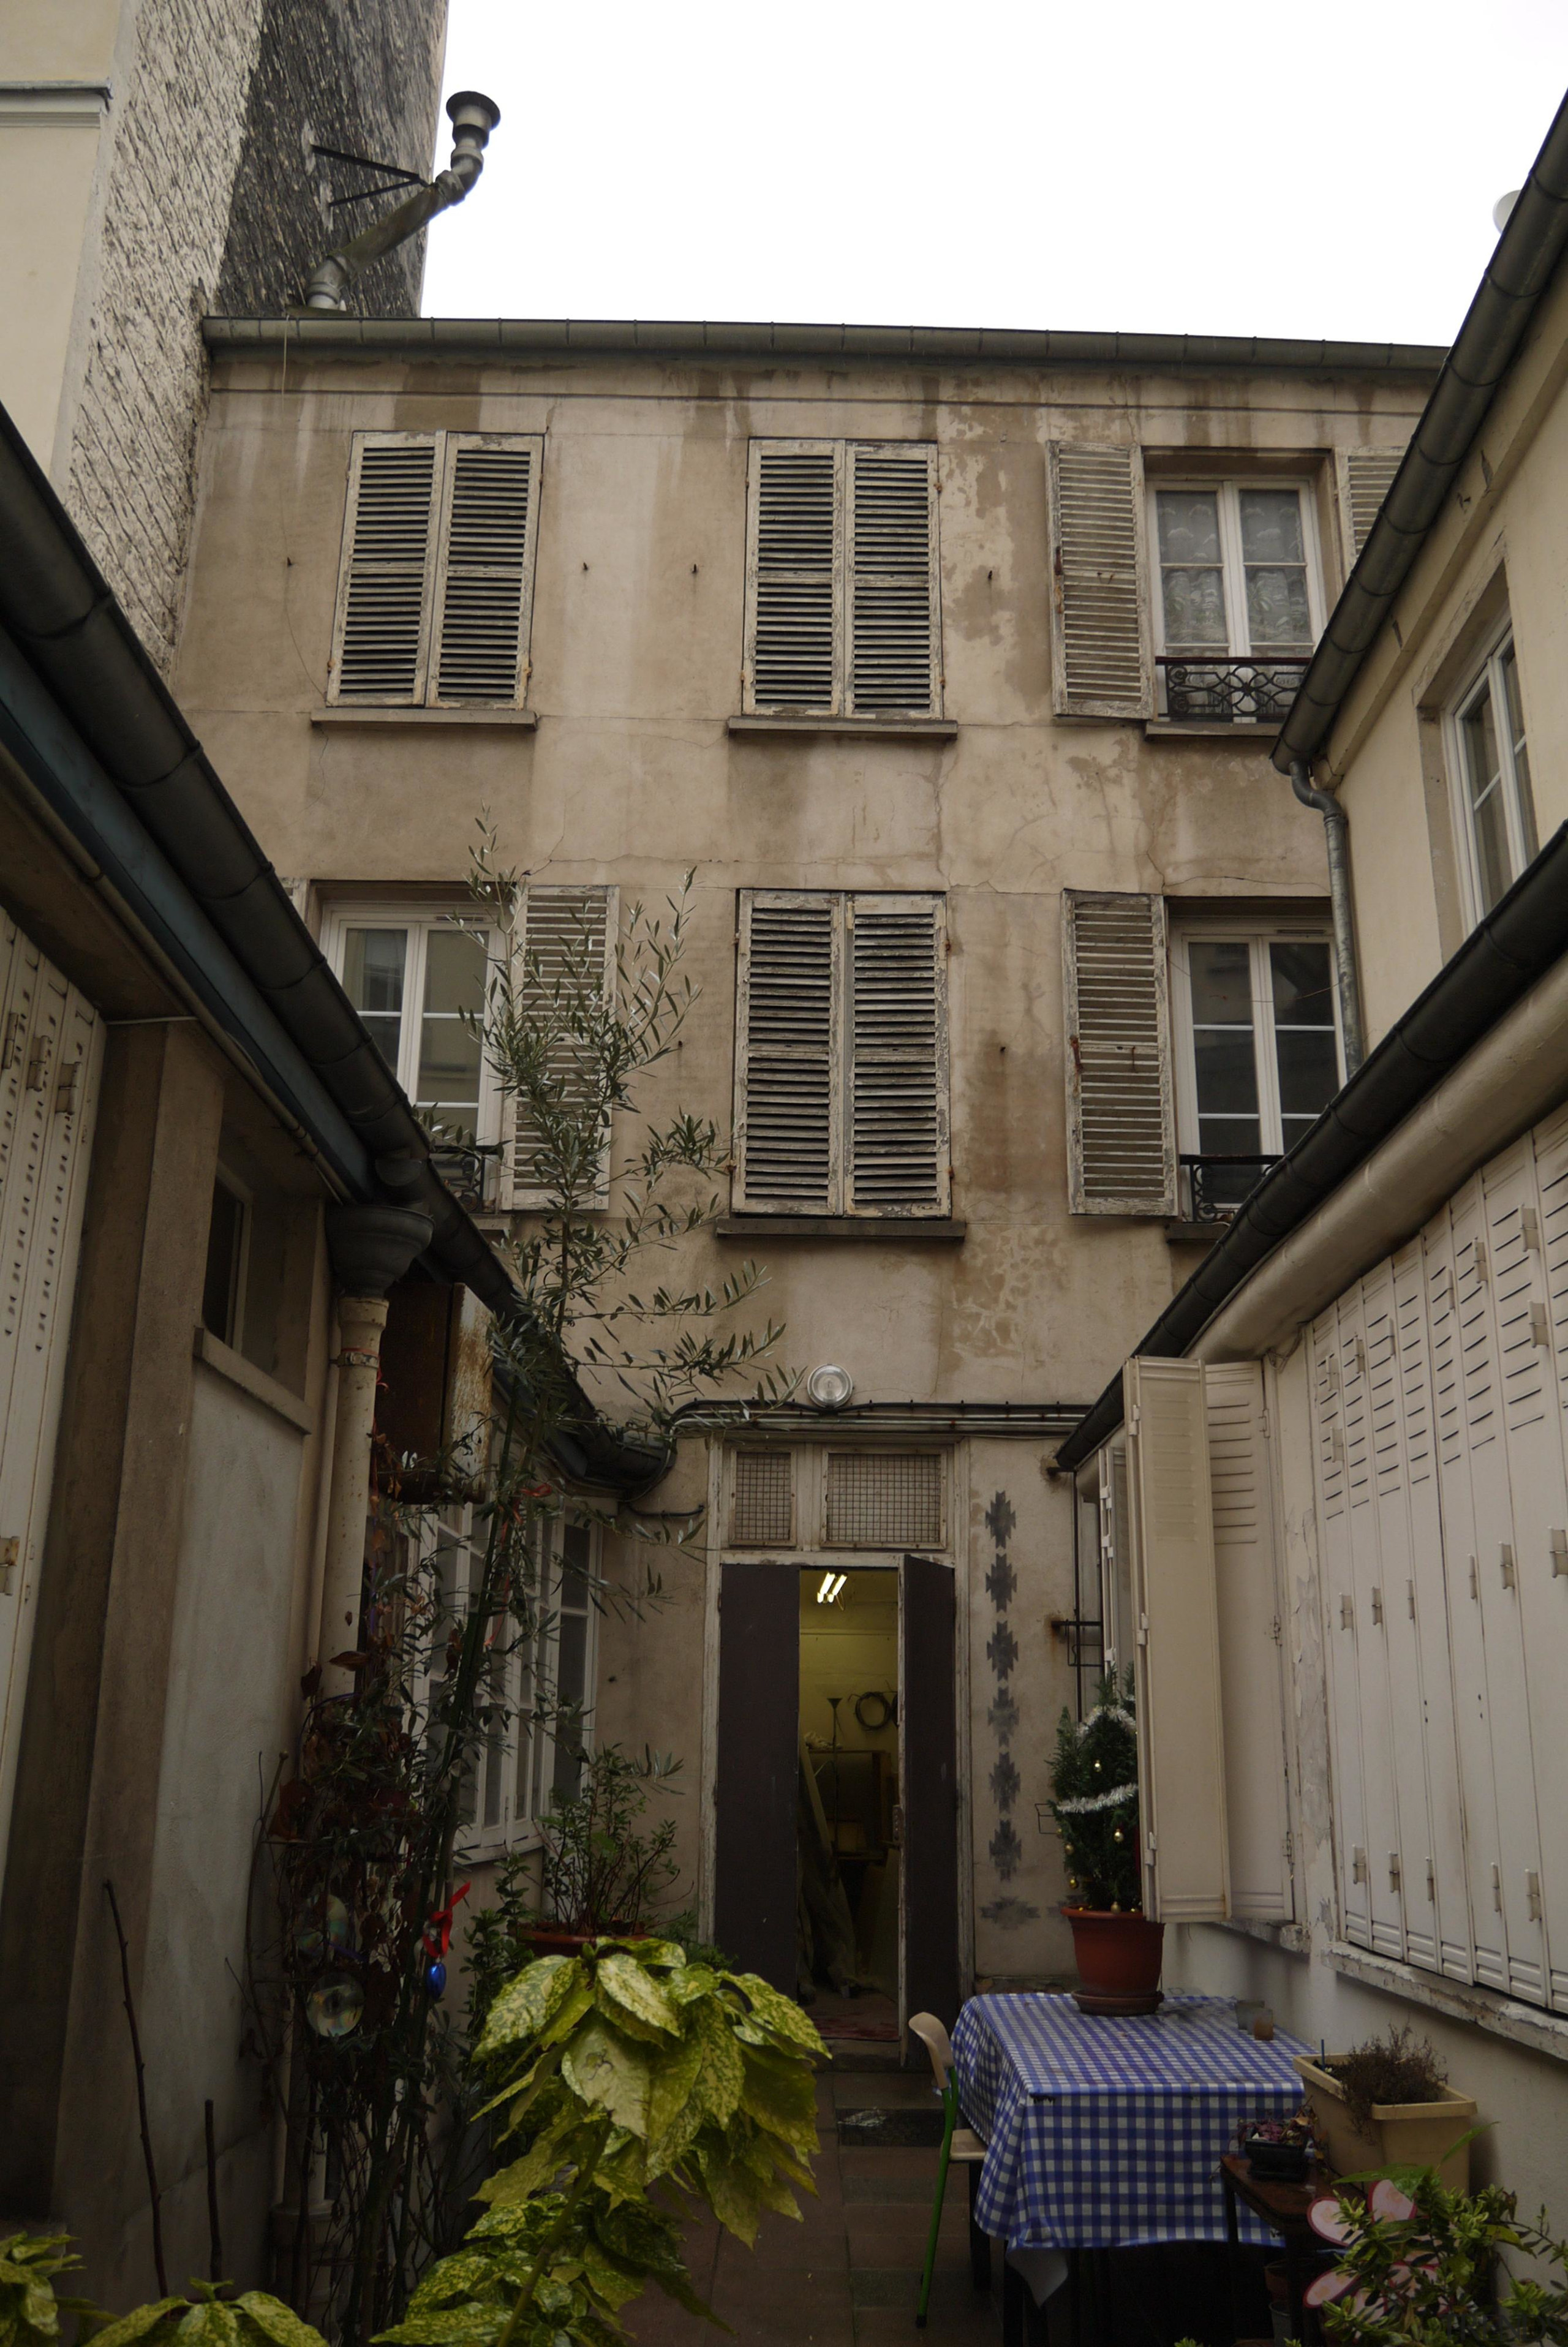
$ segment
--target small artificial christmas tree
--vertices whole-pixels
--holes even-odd
[[[1081,1722],[1075,1722],[1065,1706],[1061,1716],[1049,1804],[1061,1831],[1071,1904],[1093,1911],[1124,1912],[1143,1909],[1138,1824],[1137,1747],[1131,1670],[1121,1686],[1112,1672],[1103,1675],[1095,1706]]]

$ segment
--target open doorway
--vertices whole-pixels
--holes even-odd
[[[898,1668],[898,1575],[896,1568],[809,1569],[799,1572],[799,1737],[797,1971],[799,1989],[824,2035],[891,2041],[898,2034],[902,1796],[899,1784]]]

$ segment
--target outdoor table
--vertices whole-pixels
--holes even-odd
[[[1155,2014],[1121,2016],[1083,2015],[1068,1994],[980,1995],[963,2006],[952,2036],[963,2113],[988,2146],[975,2205],[975,2222],[1012,2248],[1097,2249],[1230,2238],[1219,2164],[1245,2120],[1287,2117],[1299,2105],[1303,2088],[1290,2057],[1308,2048],[1281,2033],[1264,2042],[1238,2031],[1230,1999],[1170,1993]],[[1241,2239],[1263,2243],[1269,2229],[1249,2208],[1237,2212]]]
[[[1307,2179],[1299,2183],[1257,2178],[1246,2157],[1233,2154],[1222,2158],[1221,2172],[1231,2242],[1230,2278],[1234,2329],[1240,2334],[1242,2276],[1239,2270],[1240,2208],[1251,2209],[1284,2242],[1292,2339],[1299,2342],[1308,2338],[1302,2297],[1325,2246],[1310,2227],[1309,2211],[1315,2200],[1335,2189],[1335,2178],[1329,2169],[1314,2164]],[[1315,2317],[1311,2336],[1320,2336]]]

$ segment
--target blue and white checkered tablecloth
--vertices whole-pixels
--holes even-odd
[[[1310,2049],[1282,2033],[1264,2043],[1238,2031],[1230,2000],[1171,1993],[1154,2014],[1129,2016],[1083,2015],[1067,1993],[978,1996],[963,2007],[952,2041],[964,2114],[989,2145],[975,2206],[978,2223],[1010,2246],[1104,2247],[1225,2238],[1225,2208],[1217,2165],[1244,2120],[1290,2116],[1303,2092],[1290,2056]],[[1272,2237],[1244,2207],[1239,2211],[1244,2239],[1265,2241]]]

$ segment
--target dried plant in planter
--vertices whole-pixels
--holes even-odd
[[[1368,2040],[1325,2065],[1344,2090],[1348,2117],[1359,2132],[1372,2129],[1374,2105],[1394,2106],[1441,2101],[1448,2091],[1448,2069],[1430,2040],[1417,2039],[1409,2027],[1390,2025],[1384,2036]]]

